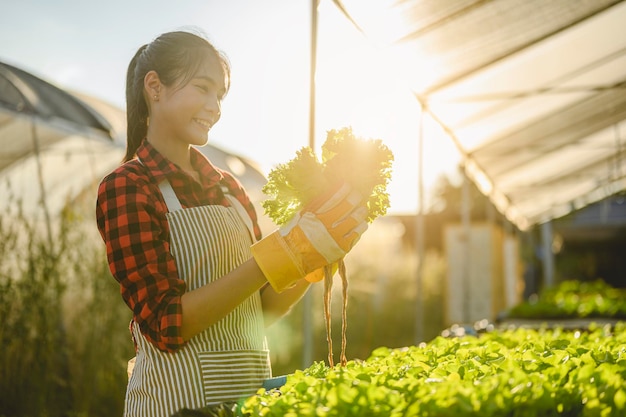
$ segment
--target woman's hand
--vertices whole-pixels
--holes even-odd
[[[347,254],[367,229],[367,211],[363,196],[346,184],[342,184],[328,196],[319,197],[295,215],[290,222],[252,246],[253,255],[268,281],[276,291],[280,292],[294,284],[298,280],[326,265],[336,262]]]

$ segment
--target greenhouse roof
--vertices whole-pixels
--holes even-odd
[[[626,189],[626,0],[380,0],[376,2],[363,2],[359,0],[335,0],[335,4],[366,35],[388,47],[394,60],[391,64],[404,76],[428,115],[441,126],[460,151],[467,174],[506,217],[521,229],[559,217]]]

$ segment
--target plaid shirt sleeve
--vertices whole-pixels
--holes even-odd
[[[120,284],[122,297],[133,312],[134,319],[141,329],[146,338],[162,351],[175,351],[185,343],[180,332],[182,321],[181,295],[185,292],[185,282],[179,278],[174,260],[170,254],[169,245],[169,232],[165,218],[166,207],[156,196],[160,195],[157,188],[136,171],[127,169],[117,170],[105,178],[99,185],[96,211],[98,228],[106,245],[107,256],[111,273]]]

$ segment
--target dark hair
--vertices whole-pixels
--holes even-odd
[[[162,34],[150,43],[139,48],[130,62],[127,72],[126,86],[127,142],[126,154],[123,162],[133,159],[139,146],[146,135],[149,112],[148,107],[144,94],[144,77],[150,71],[155,70],[162,83],[168,86],[178,83],[182,85],[186,84],[200,68],[210,54],[217,56],[222,65],[224,72],[226,93],[230,85],[230,65],[224,54],[219,51],[204,37],[197,34],[185,31],[175,31]]]

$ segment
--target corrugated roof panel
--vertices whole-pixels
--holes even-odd
[[[516,134],[521,136],[525,130],[530,129],[548,114],[560,114],[564,105],[580,102],[593,94],[588,92],[580,92],[556,96],[552,95],[527,98],[523,100],[505,101],[501,107],[474,119],[471,124],[467,124],[453,129],[459,141],[467,151],[475,155],[483,149],[493,143],[501,143],[510,144],[506,151],[510,151],[514,148],[523,146],[521,141],[503,139]],[[439,113],[445,124],[447,112],[441,108]]]
[[[551,152],[546,151],[542,142],[516,150],[503,158],[490,160],[489,165],[492,176],[497,176],[499,186],[508,189],[516,184],[520,186],[524,185],[537,186],[544,184],[559,176],[572,176],[581,171],[587,166],[595,164],[599,161],[611,161],[618,152],[613,125],[580,141],[564,144],[558,149]]]
[[[614,7],[605,12],[592,15],[589,19],[572,26],[568,25],[560,26],[558,21],[547,20],[548,24],[553,25],[553,36],[539,37],[522,48],[512,49],[508,54],[489,61],[482,52],[476,52],[484,62],[481,66],[464,75],[457,85],[451,86],[455,91],[444,93],[448,96],[460,95],[462,97],[504,93],[531,91],[541,86],[565,82],[562,78],[564,74],[574,74],[581,69],[585,69],[590,63],[599,62],[606,57],[624,48],[626,40],[618,36],[623,30],[623,22],[626,17],[625,6]],[[542,0],[541,4],[551,4],[556,2]],[[539,13],[536,18],[544,18]],[[504,36],[504,34],[494,34],[494,36]],[[578,5],[578,2],[566,2]],[[509,42],[505,37],[502,42]],[[507,24],[507,20],[500,23]],[[438,91],[439,95],[445,91]],[[582,16],[577,15],[576,20]]]
[[[592,95],[585,101],[579,101],[569,107],[556,110],[548,114],[541,115],[518,128],[510,131],[473,151],[472,155],[488,165],[502,158],[510,157],[515,160],[520,158],[511,154],[521,149],[529,147],[539,149],[543,152],[559,151],[565,145],[572,146],[582,142],[584,138],[613,125],[626,118],[626,89],[618,88]],[[499,171],[495,169],[490,169],[496,176]]]
[[[619,31],[624,32],[623,23],[626,19],[626,5],[612,9],[610,13],[595,16],[588,21],[560,33],[510,57],[472,74],[428,97],[431,109],[447,121],[449,127],[455,129],[463,127],[510,107],[519,106],[522,101],[538,98],[527,107],[535,107],[538,100],[557,100],[562,97],[564,107],[577,98],[575,91],[588,92],[612,86],[625,79],[626,36],[618,36]],[[516,118],[533,117],[521,110]]]
[[[447,84],[527,48],[531,45],[550,37],[590,16],[602,11],[620,1],[612,0],[590,0],[573,2],[569,0],[499,0],[480,2],[458,13],[453,13],[442,19],[439,24],[424,28],[407,25],[406,29],[408,38],[401,46],[405,51],[416,51],[429,61],[439,70],[432,82],[423,93],[429,93],[437,90]],[[421,0],[412,3],[421,4]]]
[[[357,12],[365,4],[356,0],[340,1],[346,11],[367,34],[373,19],[378,28],[384,28],[387,17],[403,12],[408,23],[394,28],[392,38],[404,30],[405,36],[391,47],[398,71],[411,79],[414,92],[463,153],[466,172],[508,218],[522,228],[562,215],[626,188],[626,130],[623,125],[626,115],[626,0],[513,0],[467,1],[403,0],[396,2],[368,3],[369,11],[360,18]]]

